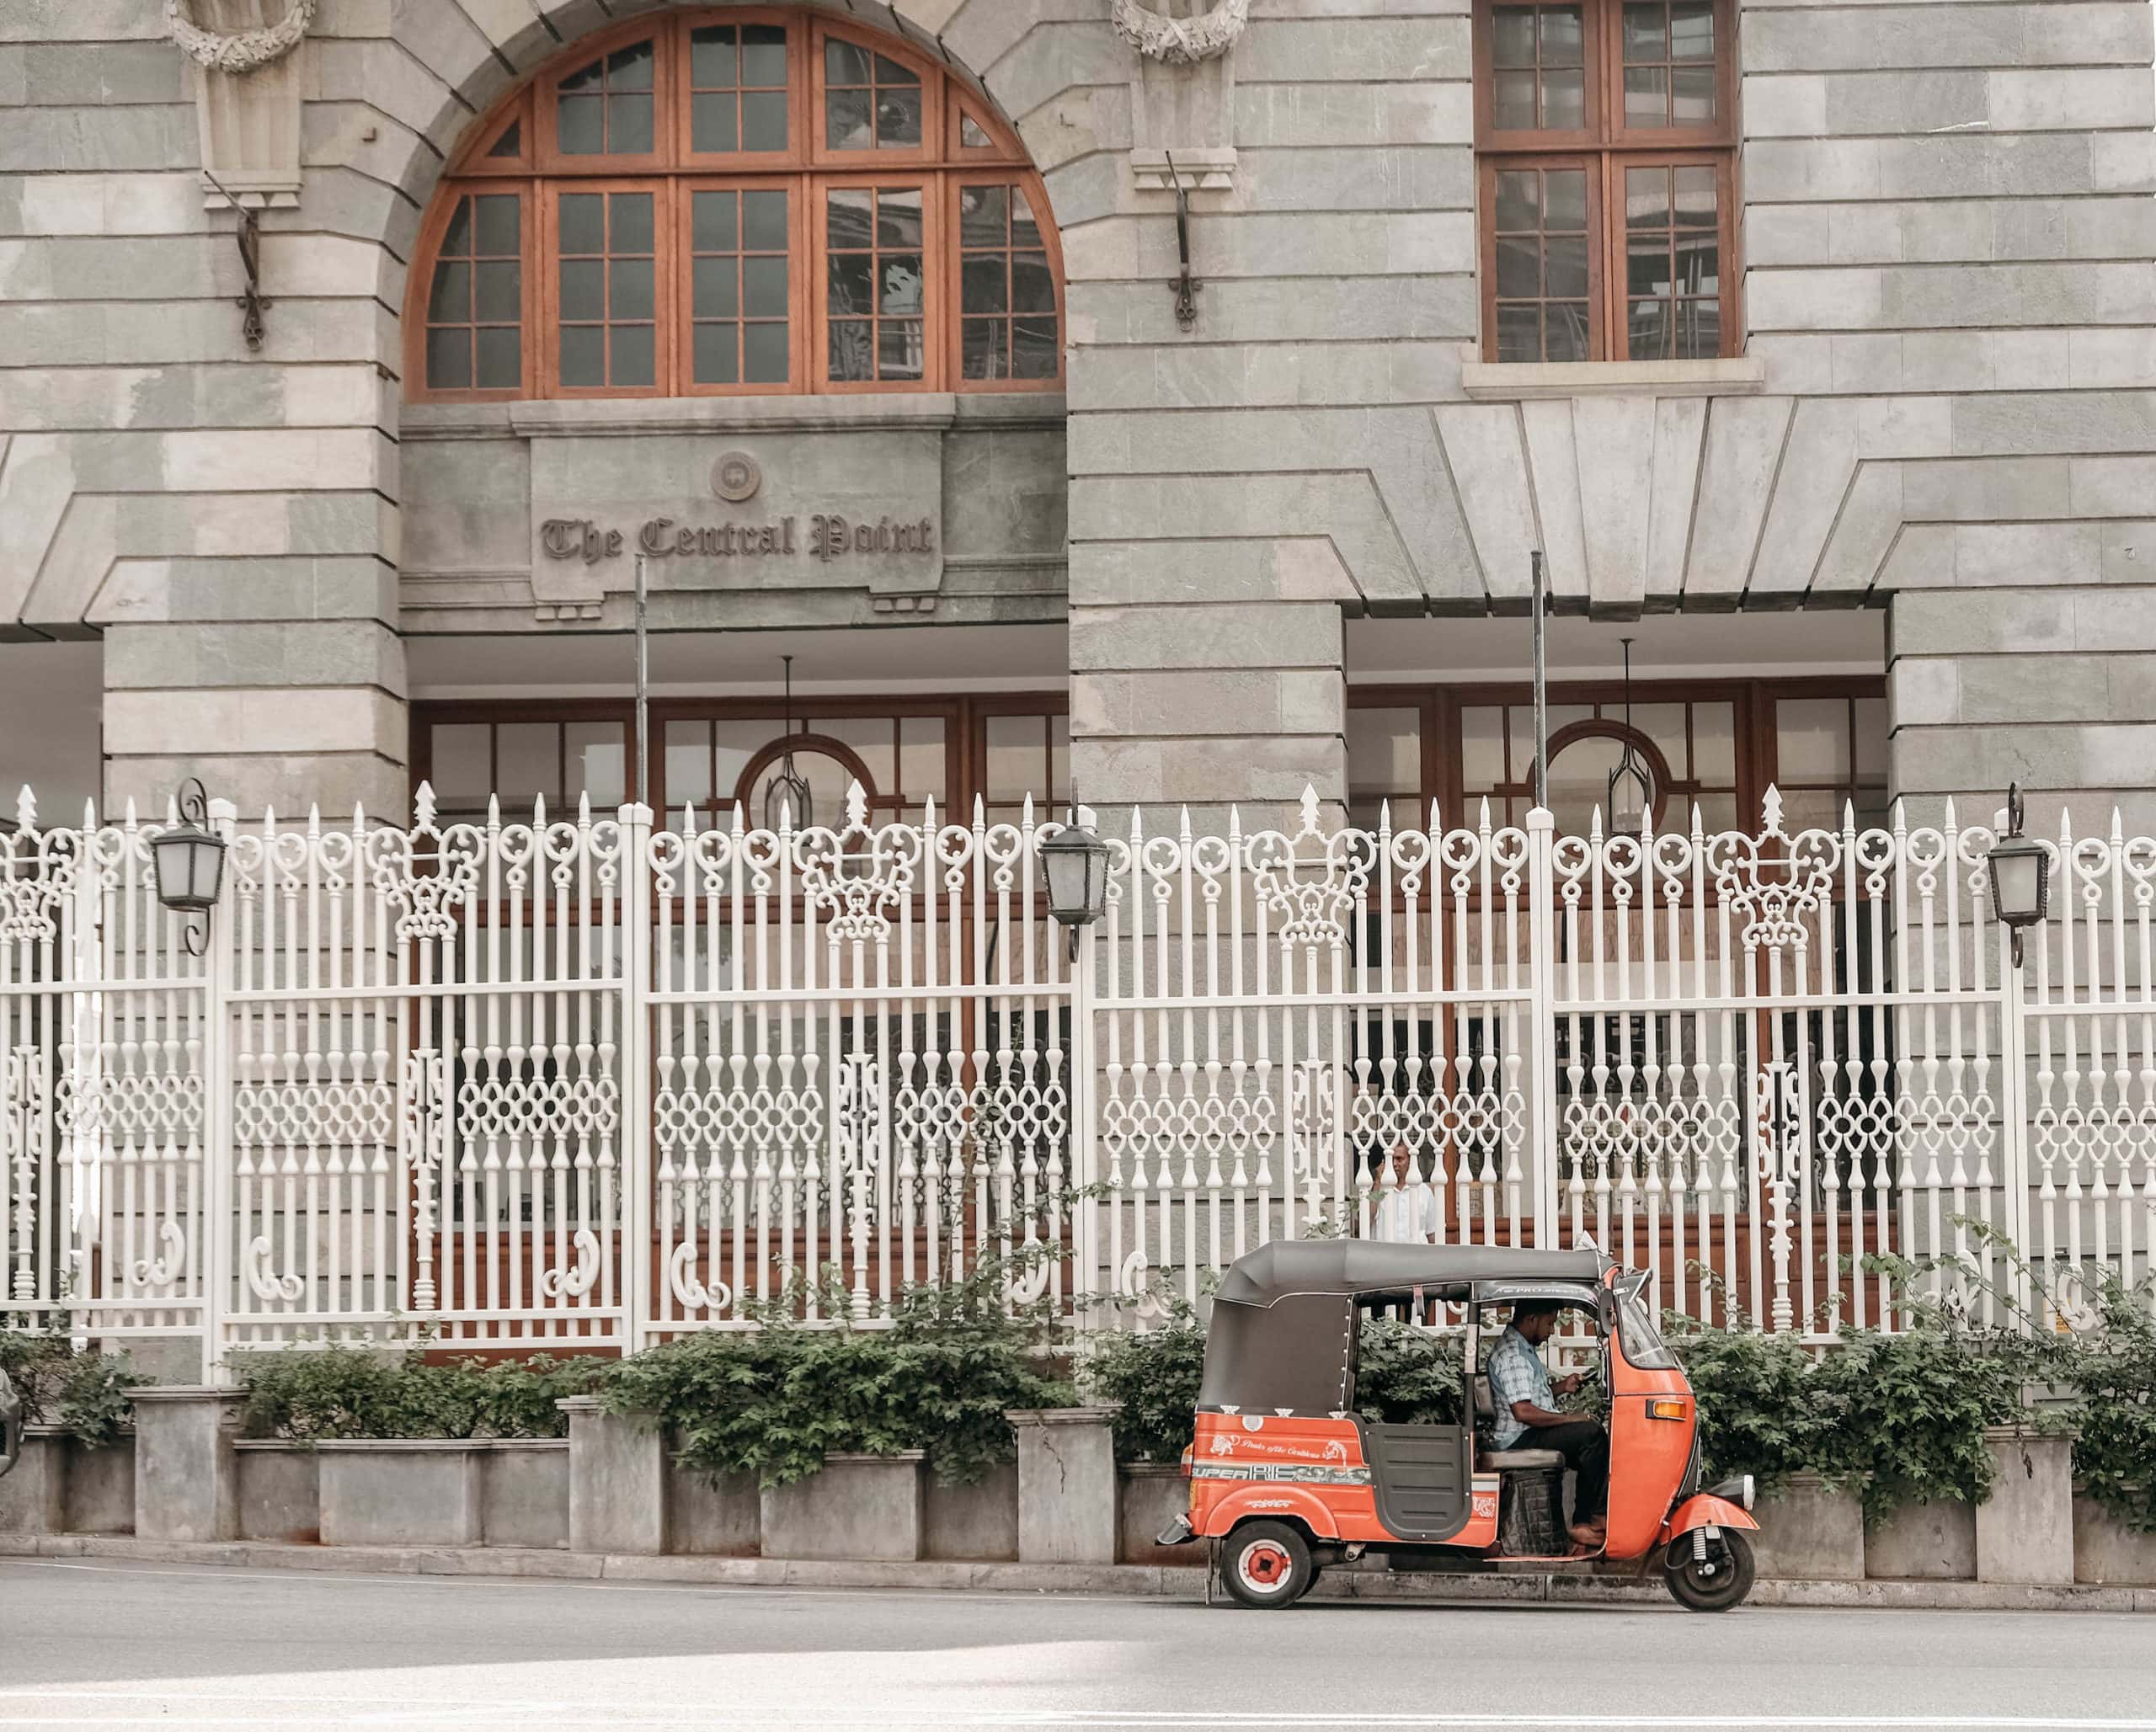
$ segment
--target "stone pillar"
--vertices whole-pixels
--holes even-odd
[[[68,1436],[61,1428],[43,1425],[24,1427],[21,1438],[21,1453],[13,1468],[0,1478],[0,1534],[46,1534],[67,1532],[66,1502]]]
[[[569,1546],[573,1551],[655,1556],[667,1550],[666,1454],[663,1431],[645,1416],[609,1414],[596,1396],[577,1396],[561,1399],[557,1405],[569,1415]]]
[[[1784,1580],[1860,1580],[1865,1578],[1865,1534],[1860,1491],[1855,1487],[1831,1490],[1819,1474],[1796,1474],[1780,1490],[1762,1498],[1758,1516],[1762,1530],[1754,1542],[1759,1575]]]
[[[242,1390],[194,1386],[138,1388],[130,1393],[135,1419],[135,1533],[139,1539],[203,1542],[238,1538],[240,1533],[237,1465],[232,1443],[237,1435],[246,1394]]]
[[[1120,1404],[1059,1410],[1012,1410],[1006,1415],[1017,1431],[1019,1456],[1019,1559],[1024,1563],[1114,1563],[1117,1554],[1118,1485],[1110,1423]]]
[[[1992,1495],[1975,1510],[1978,1580],[1983,1581],[2069,1585],[2074,1580],[2071,1455],[2074,1433],[2067,1431],[2038,1434],[2014,1427],[1991,1427],[1984,1434],[1995,1465]]]

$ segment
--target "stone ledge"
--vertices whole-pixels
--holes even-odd
[[[485,438],[609,437],[658,434],[747,434],[759,433],[1060,430],[1065,423],[1065,399],[1061,392],[919,392],[680,398],[529,400],[500,402],[408,404],[402,411],[398,434],[404,442]]]
[[[1764,359],[1747,356],[1710,360],[1626,362],[1544,363],[1493,363],[1469,360],[1461,365],[1461,388],[1468,398],[1479,401],[1515,401],[1604,396],[1703,397],[1758,394],[1764,391],[1766,373]]]
[[[538,1549],[457,1547],[333,1547],[250,1541],[184,1543],[70,1535],[0,1535],[0,1557],[83,1558],[335,1573],[562,1578],[766,1587],[873,1587],[1035,1593],[1100,1593],[1194,1601],[1203,1598],[1203,1576],[1195,1567],[1123,1564],[1038,1564],[925,1561],[878,1563],[677,1555],[581,1554]],[[2156,1586],[2029,1586],[1961,1581],[1873,1580],[1846,1582],[1761,1580],[1747,1605],[1856,1609],[2047,1611],[2156,1614]],[[1374,1570],[1330,1572],[1312,1591],[1315,1598],[1425,1602],[1656,1605],[1684,1616],[1657,1582],[1578,1573],[1476,1575]]]

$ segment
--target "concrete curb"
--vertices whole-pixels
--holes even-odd
[[[811,1587],[1116,1595],[1198,1603],[1203,1600],[1203,1579],[1194,1568],[1137,1565],[940,1562],[878,1563],[677,1555],[643,1556],[504,1548],[327,1547],[264,1542],[159,1542],[119,1537],[0,1535],[0,1557],[93,1559],[328,1573],[600,1580],[748,1587]],[[1753,1606],[1881,1610],[2042,1611],[2156,1614],[2156,1587],[2086,1585],[2048,1586],[1956,1581],[1874,1580],[1837,1582],[1761,1580],[1746,1602]],[[1462,1575],[1335,1569],[1318,1583],[1312,1597],[1396,1604],[1477,1603],[1645,1606],[1678,1609],[1661,1585],[1652,1580],[1564,1574]]]

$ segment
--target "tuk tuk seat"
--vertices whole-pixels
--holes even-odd
[[[1476,1464],[1486,1471],[1549,1469],[1563,1466],[1564,1458],[1560,1451],[1533,1448],[1500,1450],[1481,1447],[1479,1428],[1494,1419],[1494,1409],[1486,1372],[1479,1371],[1471,1378],[1474,1416],[1478,1430]]]

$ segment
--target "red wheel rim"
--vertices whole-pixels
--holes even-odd
[[[1243,1551],[1239,1562],[1239,1571],[1245,1585],[1258,1593],[1274,1593],[1284,1585],[1293,1571],[1293,1560],[1286,1548],[1276,1542],[1268,1540],[1256,1542]]]

